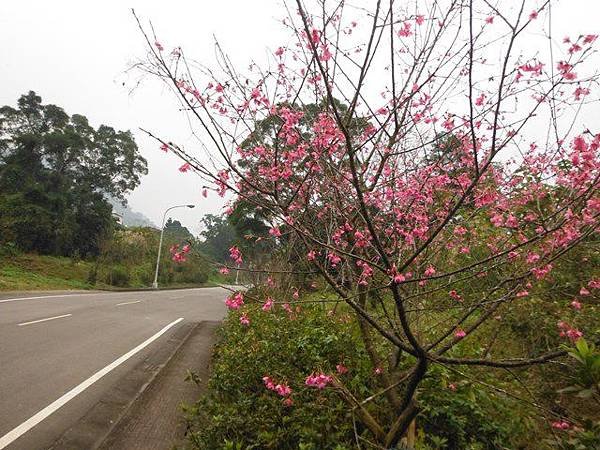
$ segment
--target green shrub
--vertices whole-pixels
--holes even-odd
[[[282,310],[266,313],[260,310],[258,305],[247,305],[245,311],[252,322],[248,328],[239,323],[240,311],[232,311],[220,331],[208,393],[194,405],[186,407],[191,430],[190,443],[194,448],[205,449],[333,449],[356,448],[356,438],[351,409],[334,388],[327,388],[321,391],[305,386],[304,379],[313,371],[335,373],[337,363],[343,363],[350,371],[339,378],[357,398],[364,399],[380,390],[360,338],[357,325],[339,308],[335,317],[330,318],[320,305],[307,306],[292,318]],[[436,366],[422,385],[418,398],[423,409],[418,421],[420,449],[478,449],[517,448],[511,444],[523,436],[527,422],[522,416],[529,411],[523,408],[516,414],[514,401],[463,380]],[[292,389],[293,406],[285,406],[281,397],[265,388],[262,379],[265,374],[278,381],[287,382]],[[369,411],[382,423],[386,423],[387,404],[382,396],[369,403]],[[357,421],[356,434],[369,440],[369,432]],[[458,386],[448,388],[451,381]]]
[[[4,243],[0,243],[0,257],[10,257],[19,255],[21,252],[16,244],[12,242],[8,242]]]
[[[199,284],[204,283],[208,281],[208,273],[200,267],[195,265],[190,265],[186,266],[183,266],[182,270],[179,272],[175,278],[175,282]]]
[[[109,275],[109,279],[108,283],[113,286],[122,287],[126,287],[129,283],[130,277],[128,272],[123,268],[119,266],[116,266],[111,268]]]
[[[250,316],[252,323],[249,328],[239,324],[239,314],[232,312],[220,332],[220,342],[215,349],[215,362],[210,382],[210,392],[195,405],[188,408],[189,417],[193,432],[189,437],[194,447],[205,449],[237,448],[238,443],[242,448],[289,449],[336,449],[353,448],[352,419],[346,405],[333,390],[316,391],[303,385],[304,379],[314,370],[335,371],[335,365],[342,361],[352,369],[346,381],[351,385],[362,378],[360,374],[369,369],[354,366],[344,355],[352,355],[354,360],[361,361],[362,350],[351,336],[345,336],[342,326],[323,322],[318,314],[300,314],[293,322],[283,313],[265,313],[260,310]],[[283,398],[265,388],[262,379],[265,375],[287,382],[293,390],[294,405],[290,407],[283,405]]]

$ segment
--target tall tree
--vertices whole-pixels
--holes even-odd
[[[16,108],[5,106],[0,109],[0,242],[13,241],[24,250],[61,254],[97,254],[99,240],[109,232],[112,225],[111,213],[112,207],[105,199],[109,195],[124,202],[125,195],[139,184],[141,176],[147,173],[147,165],[129,131],[119,131],[102,124],[97,130],[90,125],[86,117],[75,114],[70,116],[60,107],[50,104],[44,105],[40,96],[32,91],[19,98]]]

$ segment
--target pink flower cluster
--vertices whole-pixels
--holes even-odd
[[[236,246],[232,246],[229,250],[229,254],[231,259],[239,265],[241,265],[243,261],[242,258],[242,254],[240,250]]]
[[[262,306],[261,309],[266,312],[270,311],[273,308],[274,304],[274,300],[270,297],[268,297],[265,302]]]
[[[285,383],[276,383],[272,378],[268,376],[264,376],[262,379],[264,383],[266,388],[277,393],[279,395],[283,397],[288,397],[292,394],[292,389]]]
[[[336,370],[338,373],[338,374],[342,375],[348,372],[348,368],[343,364],[341,363],[336,365]]]
[[[305,383],[308,386],[317,388],[321,390],[325,388],[329,384],[333,381],[333,377],[323,374],[325,373],[321,373],[315,374],[313,373],[306,378]]]
[[[582,337],[583,337],[583,333],[579,330],[570,326],[569,324],[563,321],[558,321],[557,325],[560,331],[559,334],[562,337],[566,337],[573,342],[575,342]]]
[[[565,430],[566,430],[572,427],[571,426],[568,421],[563,420],[559,420],[561,421],[556,421],[551,424],[552,427],[556,429]]]
[[[241,292],[236,292],[235,294],[227,298],[225,302],[226,305],[229,309],[236,310],[238,309],[244,304],[243,295]]]
[[[240,317],[240,324],[244,326],[249,326],[250,324],[250,320],[247,314],[248,313],[243,313]]]
[[[280,227],[274,227],[269,230],[269,234],[274,237],[279,237],[281,236],[281,232],[279,228]]]
[[[170,247],[170,251],[172,259],[174,262],[179,263],[185,262],[187,260],[186,255],[190,252],[191,248],[192,247],[188,244],[184,245],[180,250],[178,244],[175,244]]]
[[[461,328],[459,328],[455,331],[454,335],[456,339],[461,339],[465,337],[466,336],[466,332]]]

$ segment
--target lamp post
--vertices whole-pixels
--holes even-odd
[[[166,216],[169,211],[173,209],[182,207],[193,208],[196,206],[188,203],[187,205],[179,205],[173,206],[165,210],[162,221],[161,231],[158,250],[155,272],[154,280],[152,285],[153,289],[158,289],[158,276],[160,259],[163,239],[165,222]]]

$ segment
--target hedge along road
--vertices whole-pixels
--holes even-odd
[[[229,292],[220,288],[199,288],[199,289],[110,293],[90,293],[35,295],[19,297],[0,297],[0,448],[15,449],[47,448],[98,402],[106,392],[114,388],[128,371],[160,346],[185,323],[206,320],[220,320],[225,313],[224,301]]]

